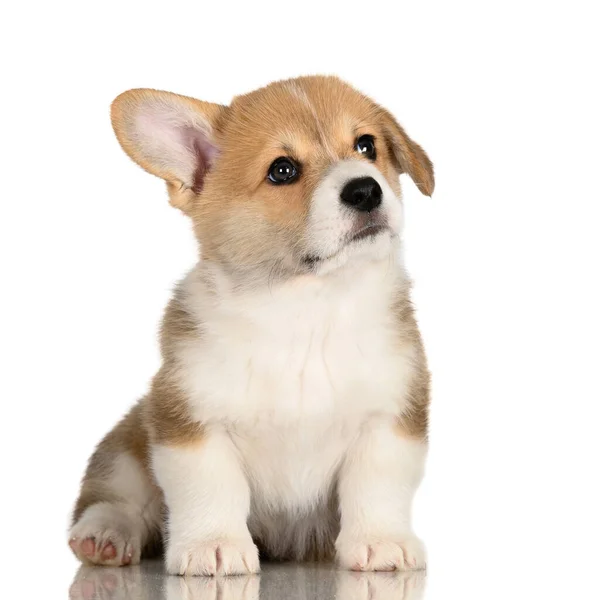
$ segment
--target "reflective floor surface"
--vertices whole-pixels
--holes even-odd
[[[70,589],[70,600],[123,600],[127,599],[146,600],[375,600],[419,600],[423,598],[426,576],[424,572],[392,573],[356,573],[341,571],[327,565],[303,565],[291,563],[277,564],[263,564],[261,575],[215,578],[170,576],[165,573],[162,561],[145,561],[140,566],[121,568],[93,567],[80,567]]]

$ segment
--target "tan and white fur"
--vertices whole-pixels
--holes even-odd
[[[399,175],[407,172],[424,194],[431,195],[434,184],[432,163],[386,110],[335,77],[305,77],[272,84],[223,106],[155,90],[133,90],[120,95],[112,105],[112,125],[125,152],[146,170],[166,180],[171,203],[190,216],[201,248],[199,262],[177,287],[164,317],[161,338],[163,362],[148,393],[100,443],[90,462],[75,509],[68,543],[83,562],[111,565],[134,564],[164,543],[167,570],[172,574],[199,575],[234,574],[259,571],[259,555],[276,559],[327,560],[335,557],[342,568],[367,571],[423,568],[426,554],[411,525],[411,504],[422,475],[427,446],[429,375],[409,296],[410,284],[402,264],[401,235],[403,220]],[[367,180],[380,190],[379,205],[358,211],[339,199],[351,181]],[[278,186],[267,175],[278,157],[288,157],[298,168],[294,180]],[[355,140],[370,135],[376,152],[367,157]]]

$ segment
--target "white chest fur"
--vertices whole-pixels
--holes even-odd
[[[393,301],[401,275],[386,262],[365,267],[363,272],[324,281],[316,278],[295,281],[275,289],[240,296],[224,293],[209,298],[193,273],[185,283],[189,305],[202,324],[202,333],[196,340],[182,344],[179,351],[180,384],[188,396],[193,417],[203,423],[224,425],[231,433],[242,454],[250,478],[270,503],[292,506],[313,502],[325,491],[348,447],[365,421],[375,415],[397,415],[402,411],[406,385],[409,379],[412,348],[402,346],[398,341],[398,323],[392,312]]]

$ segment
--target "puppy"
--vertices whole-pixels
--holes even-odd
[[[411,501],[422,476],[426,452],[429,378],[424,352],[409,297],[410,284],[401,261],[400,238],[403,221],[399,174],[407,173],[425,195],[431,195],[435,181],[431,161],[388,112],[338,78],[318,76],[278,82],[235,99],[228,107],[146,88],[123,93],[112,104],[112,122],[121,147],[141,167],[166,181],[171,204],[190,216],[201,248],[199,263],[177,287],[164,316],[161,335],[162,365],[148,392],[100,443],[90,460],[74,511],[69,543],[77,557],[88,564],[133,565],[164,541],[167,572],[186,575],[238,574],[259,571],[259,555],[276,559],[329,560],[335,557],[342,568],[365,571],[423,568],[426,552],[411,527]]]

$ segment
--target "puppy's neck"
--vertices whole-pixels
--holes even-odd
[[[266,310],[269,306],[278,311],[289,305],[290,310],[310,311],[312,305],[329,305],[333,308],[338,305],[353,303],[370,303],[365,309],[372,308],[373,299],[377,298],[376,302],[383,309],[398,292],[409,289],[410,283],[405,271],[401,255],[395,252],[384,258],[350,264],[323,275],[307,272],[280,279],[270,278],[252,279],[236,270],[231,271],[227,266],[210,260],[201,260],[181,284],[189,307],[201,321],[209,317],[209,313],[247,314],[253,312],[253,306],[268,316]]]
[[[257,263],[246,263],[242,260],[232,263],[215,253],[202,253],[199,261],[195,268],[197,278],[204,283],[205,287],[216,295],[235,296],[258,295],[265,292],[275,294],[278,290],[297,289],[308,285],[316,289],[338,288],[343,287],[345,283],[365,283],[374,276],[399,281],[407,279],[404,264],[403,248],[400,235],[396,235],[380,244],[377,252],[373,255],[368,252],[358,253],[349,258],[343,251],[330,260],[312,263],[305,262],[299,263],[289,255],[275,257],[268,261]]]

